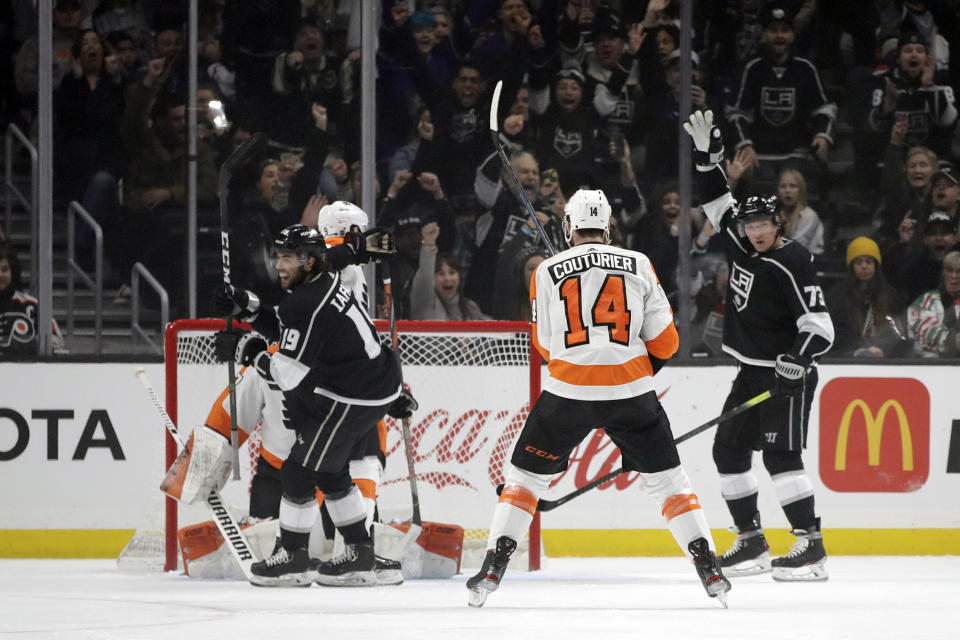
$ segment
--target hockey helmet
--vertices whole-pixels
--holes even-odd
[[[353,226],[358,226],[361,232],[366,231],[369,223],[368,216],[361,208],[350,202],[338,200],[321,208],[317,221],[317,227],[324,238],[339,237],[345,236]]]
[[[782,231],[781,203],[776,196],[765,197],[759,196],[751,196],[744,201],[740,206],[735,218],[740,233],[743,234],[744,226],[748,223],[769,218]]]
[[[283,229],[274,242],[274,249],[276,253],[283,252],[295,253],[299,256],[302,265],[308,258],[312,256],[319,259],[325,253],[325,243],[323,237],[316,228],[301,224],[294,224]]]
[[[609,221],[611,214],[611,208],[602,190],[591,190],[579,189],[567,202],[564,208],[564,231],[566,239],[569,243],[574,230],[596,229],[604,231],[604,242],[609,239]]]

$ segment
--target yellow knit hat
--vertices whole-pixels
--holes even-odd
[[[879,248],[875,241],[865,236],[860,236],[851,241],[847,248],[846,255],[846,262],[848,267],[857,257],[864,256],[869,256],[874,258],[879,265],[882,262]]]

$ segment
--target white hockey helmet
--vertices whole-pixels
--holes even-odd
[[[362,232],[367,230],[369,220],[367,214],[359,207],[349,201],[336,201],[321,208],[317,221],[317,227],[324,238],[337,237],[344,237],[354,224],[359,227]]]
[[[604,231],[604,241],[609,240],[609,221],[611,214],[611,208],[602,190],[591,190],[579,189],[567,202],[564,208],[565,217],[564,224],[564,231],[566,239],[569,244],[574,230],[596,229]]]

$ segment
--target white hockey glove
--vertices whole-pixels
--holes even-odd
[[[775,371],[777,382],[777,391],[778,395],[790,396],[799,394],[803,388],[806,373],[812,365],[812,359],[796,353],[785,353],[779,355],[776,360]]]
[[[204,499],[213,490],[219,490],[224,486],[231,471],[232,452],[230,443],[223,435],[209,427],[203,426],[195,429],[187,444],[167,473],[161,485],[161,490],[168,495],[186,504]]]
[[[704,111],[697,111],[690,115],[688,122],[683,123],[684,130],[690,135],[693,140],[696,151],[694,157],[696,164],[700,167],[711,168],[723,159],[724,148],[722,134],[719,128],[714,125],[712,109]]]

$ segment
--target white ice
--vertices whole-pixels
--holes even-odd
[[[250,639],[265,640],[397,638],[439,639],[536,640],[639,638],[681,640],[761,639],[890,640],[960,638],[960,556],[938,557],[829,557],[830,580],[822,584],[775,584],[768,575],[735,580],[727,611],[705,594],[692,568],[683,558],[546,558],[544,570],[534,573],[510,573],[481,610],[466,607],[465,575],[448,580],[412,580],[401,586],[352,589],[313,587],[305,589],[261,589],[239,582],[200,581],[173,574],[130,574],[118,572],[112,560],[0,560],[0,638],[116,639]]]

